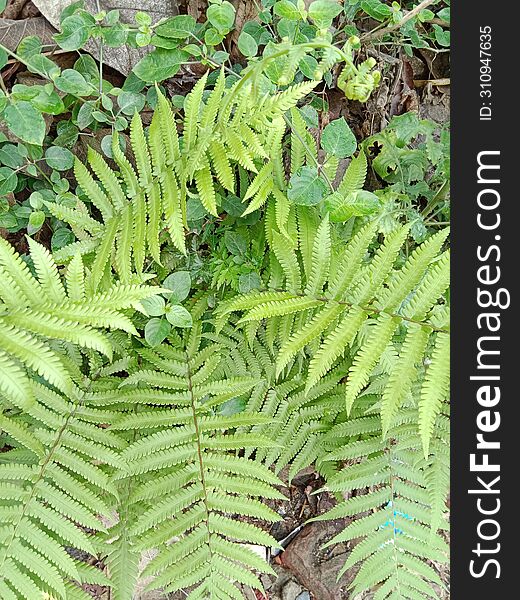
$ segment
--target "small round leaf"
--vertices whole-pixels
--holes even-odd
[[[179,303],[186,299],[190,291],[192,283],[190,273],[186,271],[178,271],[168,276],[163,282],[162,287],[171,290],[172,293],[163,293],[164,296],[174,303]]]
[[[235,17],[235,9],[233,5],[226,0],[225,0],[220,4],[211,4],[207,10],[207,19],[219,32],[224,34],[228,33],[233,26]]]
[[[295,204],[307,206],[318,204],[324,197],[328,190],[327,184],[321,177],[315,167],[304,166],[296,173],[291,176],[290,181],[290,186],[287,192],[288,198]]]
[[[7,106],[4,113],[4,117],[7,124],[12,133],[25,142],[30,144],[41,145],[45,136],[45,122],[40,112],[34,108],[32,104],[26,101],[22,101]]]
[[[241,53],[246,57],[252,57],[256,55],[258,50],[258,45],[253,36],[246,32],[242,32],[238,39],[238,47]]]
[[[321,140],[321,147],[328,153],[339,158],[345,158],[351,156],[355,151],[357,147],[357,141],[352,131],[343,117],[342,117],[331,122],[324,128]]]
[[[171,325],[165,319],[159,318],[154,318],[147,322],[144,332],[146,340],[150,346],[156,346],[159,344],[167,337],[171,330]]]
[[[166,317],[170,324],[175,327],[184,328],[188,328],[192,327],[193,323],[191,315],[185,308],[179,305],[170,305],[166,307]]]
[[[142,300],[141,303],[147,315],[155,317],[163,315],[165,312],[165,301],[163,297],[159,295],[155,295]]]
[[[61,171],[67,170],[73,167],[74,161],[74,156],[71,151],[63,147],[56,146],[52,146],[45,151],[45,160],[49,167]]]

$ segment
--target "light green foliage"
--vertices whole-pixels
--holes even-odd
[[[105,530],[100,517],[108,519],[117,489],[110,481],[109,473],[124,464],[118,453],[127,444],[113,433],[99,428],[99,423],[108,423],[114,416],[110,410],[92,410],[85,401],[86,395],[93,392],[96,384],[85,380],[80,372],[73,368],[70,377],[81,380],[82,387],[73,384],[68,395],[59,394],[47,386],[31,381],[28,385],[34,402],[25,405],[23,414],[16,409],[5,411],[0,418],[1,426],[12,449],[2,454],[0,469],[0,486],[2,535],[0,541],[0,593],[2,598],[42,598],[45,591],[55,598],[84,598],[76,583],[111,584],[103,573],[72,557],[69,547],[91,554],[96,552],[92,532]]]
[[[424,559],[446,562],[449,549],[440,530],[447,530],[449,526],[445,518],[444,498],[448,488],[445,475],[449,465],[448,426],[445,416],[440,417],[436,430],[436,452],[433,464],[420,458],[419,450],[421,442],[417,433],[409,424],[417,420],[416,409],[408,408],[401,411],[386,440],[381,434],[379,417],[370,414],[374,408],[374,398],[365,395],[354,418],[333,426],[325,436],[324,445],[334,449],[322,459],[320,469],[330,471],[327,463],[349,460],[349,465],[327,479],[326,489],[346,498],[316,520],[355,517],[341,532],[328,542],[327,546],[337,543],[357,540],[340,573],[356,565],[360,567],[351,585],[352,594],[377,587],[374,598],[381,600],[388,598],[437,598],[437,592],[429,584],[443,585],[438,574]],[[432,494],[432,479],[436,488]],[[439,502],[437,493],[444,499]]]
[[[89,277],[79,255],[75,256],[67,269],[65,285],[49,252],[43,247],[29,238],[32,263],[36,276],[32,274],[28,266],[4,239],[0,240],[0,391],[17,406],[24,408],[31,402],[32,394],[30,378],[37,374],[64,393],[71,393],[73,382],[67,371],[62,354],[68,344],[99,351],[109,357],[113,356],[113,347],[109,336],[102,329],[119,329],[132,334],[137,333],[132,322],[122,310],[136,306],[141,300],[154,294],[158,288],[134,285],[113,284],[102,292],[93,292],[88,285]],[[66,343],[60,352],[60,344],[52,340]]]
[[[142,276],[146,255],[160,263],[161,232],[166,225],[172,245],[185,254],[186,199],[192,185],[204,207],[211,215],[218,216],[217,189],[235,193],[237,167],[257,174],[244,197],[244,215],[260,208],[274,191],[272,165],[281,158],[281,138],[286,128],[282,116],[313,88],[314,82],[296,85],[272,96],[258,96],[250,86],[225,88],[225,79],[222,71],[206,102],[203,97],[206,76],[202,78],[186,98],[182,134],[180,139],[170,103],[158,91],[158,106],[146,137],[139,115],[135,114],[131,126],[131,141],[136,170],[123,154],[114,135],[112,151],[120,172],[113,171],[102,156],[89,149],[89,165],[97,178],[79,160],[75,161],[75,174],[84,194],[101,215],[103,221],[99,222],[90,216],[84,203],[78,200],[75,210],[59,203],[46,203],[53,216],[71,224],[80,240],[62,248],[55,254],[56,260],[66,261],[77,252],[93,256],[92,269],[93,287],[97,287],[105,269],[112,265],[122,281],[127,283],[133,280],[133,272]]]
[[[20,256],[0,238],[0,565],[1,599],[87,600],[84,583],[106,586],[114,600],[133,600],[139,576],[149,579],[149,589],[184,593],[189,600],[241,600],[250,588],[263,595],[261,575],[275,572],[250,546],[277,547],[268,525],[278,519],[282,471],[292,480],[301,469],[314,465],[337,503],[318,519],[350,518],[346,527],[325,545],[348,541],[351,548],[342,571],[356,570],[349,592],[353,597],[370,589],[375,600],[437,597],[434,587],[442,584],[434,564],[446,560],[446,499],[449,483],[449,229],[433,229],[439,216],[448,221],[446,133],[411,114],[394,118],[387,129],[359,143],[344,117],[326,122],[313,107],[320,98],[313,91],[337,85],[349,99],[365,101],[381,78],[372,58],[356,66],[354,56],[361,43],[351,19],[360,11],[385,26],[398,25],[404,14],[396,3],[323,0],[260,2],[261,18],[244,24],[237,43],[248,63],[210,72],[229,58],[221,43],[235,25],[235,5],[219,0],[209,3],[205,23],[183,14],[155,23],[140,11],[131,25],[120,24],[117,10],[90,15],[77,3],[64,12],[57,41],[66,51],[79,49],[93,36],[114,47],[131,40],[133,47],[153,45],[120,90],[105,82],[94,59],[83,54],[72,69],[61,69],[41,53],[41,42],[31,37],[20,44],[19,59],[52,85],[14,86],[9,97],[0,96],[0,110],[22,141],[43,143],[42,115],[72,111],[70,120],[57,122],[57,139],[47,148],[0,141],[0,193],[10,194],[25,185],[33,192],[21,204],[2,206],[2,225],[34,235],[48,222],[55,230],[48,250],[29,237],[29,255]],[[173,75],[190,57],[209,68],[187,95],[168,99],[157,85],[143,94],[144,80],[156,83]],[[391,30],[418,46],[413,32],[445,39],[428,21],[449,19],[449,13],[423,11],[405,27]],[[80,131],[110,124],[113,132],[101,139],[101,153],[89,148],[85,165],[71,153]],[[372,193],[364,189],[368,171],[385,187]],[[51,170],[45,188],[37,181],[40,160]],[[155,109],[148,127],[139,115],[146,102]],[[77,186],[72,194],[65,171],[73,165]],[[85,553],[103,569],[89,567],[74,551]],[[143,551],[155,555],[139,575]]]
[[[368,138],[363,144],[368,156],[372,157],[371,165],[378,177],[387,184],[385,188],[376,192],[379,204],[373,212],[378,215],[380,231],[387,233],[397,228],[400,222],[407,222],[411,224],[411,236],[419,243],[427,237],[429,227],[440,221],[449,220],[450,211],[449,196],[450,167],[449,148],[449,130],[433,122],[418,118],[417,114],[410,112],[392,119],[384,130]]]
[[[257,378],[245,375],[227,375],[223,368],[229,351],[217,343],[209,343],[201,336],[200,321],[178,348],[164,347],[142,352],[143,365],[125,380],[120,399],[136,404],[135,410],[113,422],[112,429],[116,431],[140,430],[140,435],[121,455],[126,465],[116,478],[131,487],[127,510],[137,516],[120,531],[131,536],[137,549],[159,548],[159,554],[148,564],[145,575],[156,575],[151,586],[173,592],[194,585],[193,597],[216,598],[242,597],[232,582],[239,582],[261,590],[261,582],[250,570],[273,571],[242,544],[249,543],[276,547],[276,541],[261,529],[236,519],[240,516],[269,521],[278,520],[278,515],[260,502],[258,498],[282,498],[272,486],[281,483],[261,462],[240,456],[239,449],[270,448],[273,440],[266,435],[239,432],[244,423],[265,423],[267,419],[248,412],[229,414],[221,409],[231,398],[245,394],[260,382]],[[103,395],[97,395],[97,403],[103,405]],[[106,402],[114,402],[110,394]],[[237,515],[232,521],[230,513]],[[118,540],[124,544],[124,536]]]
[[[449,285],[449,256],[440,252],[449,231],[445,230],[432,236],[412,253],[398,270],[394,265],[408,232],[406,227],[390,235],[368,261],[366,256],[375,231],[374,225],[367,225],[344,247],[333,253],[329,221],[325,218],[316,229],[309,248],[309,240],[300,235],[299,248],[295,250],[285,245],[280,236],[274,235],[272,240],[273,252],[281,266],[287,291],[260,291],[237,297],[221,304],[218,310],[218,322],[221,326],[230,314],[236,311],[244,312],[239,323],[250,324],[263,320],[276,323],[280,348],[276,358],[276,370],[279,375],[298,354],[304,350],[310,361],[306,378],[307,393],[347,352],[352,359],[344,392],[345,404],[348,413],[378,365],[383,369],[382,402],[381,411],[384,434],[388,432],[395,414],[411,392],[413,384],[426,372],[420,409],[421,431],[427,452],[429,433],[440,403],[447,393],[445,338],[449,336],[447,326],[435,326],[428,317]],[[310,225],[306,213],[299,214],[301,232]],[[438,351],[428,352],[429,340],[437,340]],[[312,253],[307,265],[303,257],[310,249]],[[304,264],[302,273],[298,258]],[[426,356],[430,365],[425,369]]]

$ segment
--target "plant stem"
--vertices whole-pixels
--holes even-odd
[[[380,29],[369,32],[361,36],[361,41],[365,43],[381,37],[385,35],[401,28],[402,26],[415,17],[423,10],[434,3],[437,0],[424,0],[410,11],[405,14],[399,22]]]

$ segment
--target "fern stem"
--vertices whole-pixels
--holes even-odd
[[[401,597],[399,574],[398,567],[397,546],[395,516],[395,498],[396,494],[395,489],[395,477],[392,468],[392,445],[395,440],[388,440],[388,446],[389,450],[388,454],[389,460],[390,478],[391,494],[392,502],[391,509],[393,518],[391,522],[392,524],[392,538],[394,562],[395,576],[398,586],[398,597]]]
[[[300,143],[301,143],[305,150],[308,158],[312,160],[318,169],[318,171],[330,188],[331,192],[334,192],[335,190],[332,183],[326,173],[322,168],[325,165],[321,165],[315,156],[314,156],[305,140],[301,136],[297,130],[293,126],[289,118],[284,113],[283,118],[285,122],[289,127]]]
[[[378,309],[374,307],[354,304],[344,300],[334,300],[325,296],[310,296],[304,293],[292,292],[295,297],[309,298],[308,299],[326,303],[334,302],[338,304],[353,307],[357,306],[364,311],[374,314],[381,315],[387,315],[393,318],[397,318],[403,321],[423,326],[427,325],[432,331],[446,333],[451,333],[447,328],[437,327],[432,324],[407,317],[400,314]],[[263,288],[258,291],[267,291],[286,292],[286,290],[278,288],[270,289]]]
[[[203,501],[205,509],[205,519],[204,519],[207,530],[208,538],[208,547],[210,558],[212,558],[213,554],[211,546],[211,535],[209,523],[209,510],[207,496],[207,491],[201,445],[200,433],[196,409],[196,400],[193,391],[192,377],[188,354],[186,352],[186,365],[187,369],[188,391],[190,396],[194,427],[195,430],[199,468],[200,479],[203,491]]]

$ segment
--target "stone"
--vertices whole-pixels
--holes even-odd
[[[295,582],[290,579],[282,589],[282,600],[295,600],[301,595],[302,591],[302,587]]]

